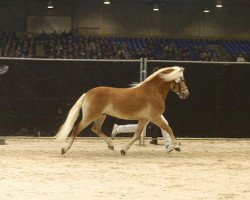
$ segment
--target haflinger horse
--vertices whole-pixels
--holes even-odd
[[[148,122],[152,122],[160,128],[166,131],[170,135],[172,142],[170,151],[174,149],[180,152],[180,147],[174,136],[173,132],[163,114],[165,110],[165,100],[170,90],[177,94],[181,99],[185,99],[190,95],[184,79],[184,68],[177,66],[173,67],[167,67],[159,69],[142,82],[134,87],[126,88],[100,87],[96,87],[83,94],[74,105],[69,112],[66,120],[56,135],[56,138],[61,141],[65,140],[72,131],[71,136],[66,147],[62,148],[61,154],[65,154],[71,147],[76,136],[93,121],[92,131],[105,140],[109,149],[114,150],[114,147],[111,140],[102,132],[101,127],[107,115],[122,119],[131,120],[138,120],[138,125],[133,137],[120,151],[124,156],[135,141],[140,138],[141,133],[143,129]],[[80,122],[76,123],[78,117],[81,111],[82,113],[82,118]]]

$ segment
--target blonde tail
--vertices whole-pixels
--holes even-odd
[[[77,101],[74,105],[69,112],[66,120],[59,130],[55,137],[56,137],[57,140],[61,141],[65,141],[65,140],[70,133],[79,115],[79,112],[81,108],[83,100],[85,96],[85,92]]]

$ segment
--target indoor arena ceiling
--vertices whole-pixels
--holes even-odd
[[[188,5],[192,6],[192,5],[196,6],[203,5],[214,5],[216,2],[216,0],[138,0],[138,1],[147,3],[148,4],[154,4],[156,3],[163,6],[172,5]],[[250,1],[248,0],[221,0],[223,4],[223,5],[228,6],[250,6]],[[132,2],[135,0],[128,0],[126,1],[130,2],[128,1]],[[113,2],[118,2],[117,0],[113,0]],[[123,0],[125,1],[127,0]]]
[[[217,0],[110,0],[111,2],[116,4],[119,3],[130,3],[141,2],[147,4],[151,4],[151,5],[156,3],[160,5],[198,5],[215,4]],[[250,6],[250,0],[221,0],[223,4],[223,5],[230,6],[235,6],[239,5],[243,6]],[[64,0],[67,1],[72,1],[72,2],[76,1],[80,1],[85,2],[83,1],[89,2],[89,0]],[[90,0],[93,2],[100,1],[98,2],[103,2],[103,0]],[[60,0],[53,0],[56,1],[62,1]]]
[[[180,5],[197,6],[211,6],[215,5],[217,0],[110,0],[111,2],[111,4],[116,4],[116,5],[120,3],[122,4],[127,3],[136,3],[140,2],[149,5],[157,4],[161,6],[176,6]],[[231,7],[246,6],[250,6],[250,0],[221,0],[223,6]],[[78,1],[83,2],[90,3],[90,1],[88,0],[54,0],[55,2],[66,1],[76,2]],[[105,0],[91,0],[91,2],[98,2],[102,3]],[[45,1],[47,0],[42,0]],[[30,0],[26,0],[28,1]]]

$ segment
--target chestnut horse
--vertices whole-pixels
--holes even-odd
[[[71,136],[66,147],[62,148],[61,154],[65,154],[71,147],[76,136],[91,123],[94,122],[92,129],[92,131],[105,140],[109,149],[114,150],[114,147],[111,140],[102,132],[101,127],[107,115],[108,115],[118,118],[129,120],[138,120],[138,124],[137,129],[132,139],[121,149],[121,154],[125,155],[133,143],[139,138],[142,131],[146,124],[150,121],[160,128],[165,130],[170,136],[172,141],[171,148],[180,151],[179,143],[177,143],[172,130],[163,115],[165,108],[165,100],[169,91],[171,90],[177,94],[181,99],[185,99],[190,95],[184,79],[184,68],[176,66],[173,67],[166,67],[158,70],[151,75],[145,80],[136,86],[128,88],[96,87],[83,94],[77,101],[70,111],[65,122],[57,133],[56,138],[62,141],[66,139],[72,130]],[[75,124],[81,109],[82,115],[82,120],[77,124]]]

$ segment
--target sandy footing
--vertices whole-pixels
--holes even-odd
[[[82,199],[87,200],[113,199],[118,200],[157,200],[161,199],[178,200],[250,200],[250,140],[182,140],[182,152],[167,153],[163,144],[155,146],[146,141],[146,146],[140,147],[136,141],[125,157],[120,155],[120,148],[129,140],[118,138],[114,141],[115,151],[109,150],[105,142],[100,139],[87,138],[77,139],[69,152],[61,157],[60,152],[62,145],[51,139],[28,139],[6,138],[7,145],[0,145],[0,200],[14,199],[18,200],[22,199],[27,200],[63,200],[67,199],[76,200]]]

